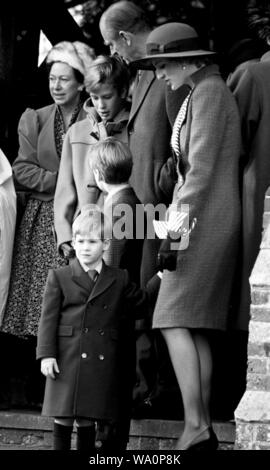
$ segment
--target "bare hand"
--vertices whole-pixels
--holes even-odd
[[[41,373],[47,377],[52,377],[50,378],[55,379],[55,373],[60,373],[57,362],[55,358],[45,358],[41,360]]]

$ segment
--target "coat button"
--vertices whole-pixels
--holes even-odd
[[[101,354],[98,356],[99,360],[103,361],[104,359],[104,355]]]
[[[84,330],[84,333],[86,333],[90,330],[87,328],[88,327],[84,328],[83,332]]]
[[[98,332],[102,337],[104,334],[104,330],[100,329],[99,328]]]
[[[109,307],[107,305],[103,305],[103,307],[105,310]]]
[[[83,359],[87,358],[87,354],[86,353],[82,353],[81,356]]]

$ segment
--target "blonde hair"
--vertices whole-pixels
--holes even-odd
[[[96,91],[101,85],[105,83],[113,86],[118,92],[120,94],[124,91],[128,92],[130,81],[130,73],[128,68],[124,61],[118,56],[110,56],[100,55],[95,59],[89,67],[85,75],[85,80],[84,82],[86,90],[89,93]]]
[[[103,240],[109,238],[109,229],[105,215],[102,211],[97,205],[93,204],[88,204],[81,209],[81,212],[74,221],[72,225],[72,231],[73,239],[75,239],[77,235],[88,235],[94,232],[97,238]]]

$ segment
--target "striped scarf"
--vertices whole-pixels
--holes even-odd
[[[180,108],[174,123],[173,128],[171,139],[170,143],[172,148],[176,168],[179,169],[179,164],[181,167],[181,161],[182,155],[180,147],[180,133],[182,126],[185,122],[187,111],[189,101],[193,90],[191,90],[186,97]],[[183,184],[184,180],[182,176],[178,170],[178,183]]]

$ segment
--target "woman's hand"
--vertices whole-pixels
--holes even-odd
[[[181,235],[178,240],[173,239],[168,235],[166,239],[162,241],[160,247],[157,258],[157,267],[161,272],[165,269],[171,271],[177,270],[176,269],[177,264],[178,246],[181,240]],[[175,249],[176,244],[177,248]]]
[[[188,238],[186,238],[186,243],[183,244],[181,248],[180,244],[182,239],[191,233],[195,226],[197,222],[196,218],[193,219],[190,227],[189,228],[184,225],[181,217],[181,213],[179,213],[179,217],[175,216],[172,216],[168,224],[175,230],[169,230],[166,238],[161,243],[157,258],[157,267],[161,272],[165,269],[171,271],[176,270],[177,264],[178,251],[181,249],[187,249],[188,245]],[[178,224],[181,223],[181,226]]]
[[[50,378],[55,379],[55,373],[60,373],[57,362],[55,358],[45,358],[41,360],[41,373],[47,377],[52,377]]]

